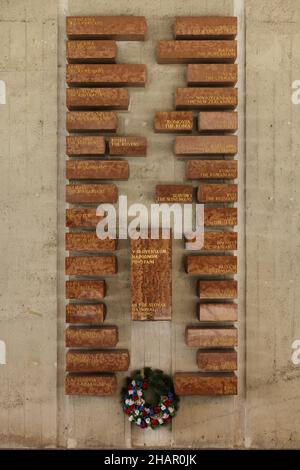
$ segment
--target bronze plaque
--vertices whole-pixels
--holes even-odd
[[[230,88],[226,87],[220,88],[200,88],[190,87],[188,88],[177,88],[176,92],[175,101],[176,109],[235,109],[238,103],[238,95],[237,88]]]
[[[237,395],[237,377],[234,373],[212,374],[207,373],[177,372],[173,376],[175,390],[176,394],[184,396],[187,395],[212,396],[233,395]]]
[[[238,75],[238,68],[237,64],[188,64],[186,76],[188,85],[193,86],[208,86],[212,85],[217,86],[233,86],[237,83]]]
[[[235,62],[237,55],[237,42],[233,40],[224,40],[220,41],[216,40],[159,40],[156,49],[156,58],[158,63],[163,64],[171,64],[209,62]]]
[[[237,34],[237,17],[227,16],[188,16],[186,17],[180,16],[175,18],[175,38],[180,39],[233,39]]]

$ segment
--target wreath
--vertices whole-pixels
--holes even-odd
[[[179,398],[175,395],[172,378],[165,374],[161,370],[148,368],[135,371],[131,376],[126,378],[126,384],[123,388],[121,394],[121,402],[124,413],[128,416],[129,421],[134,423],[142,428],[148,428],[155,429],[170,422],[175,415],[178,407]]]

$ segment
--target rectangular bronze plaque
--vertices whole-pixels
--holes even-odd
[[[147,25],[145,17],[141,16],[127,16],[70,16],[66,18],[66,33],[69,39],[75,39],[80,38],[91,39],[95,38],[102,39],[110,39],[130,41],[141,41],[145,40],[147,29]]]
[[[217,396],[228,395],[237,395],[237,377],[234,373],[212,374],[202,372],[196,373],[191,372],[189,373],[178,372],[174,374],[174,385],[176,394],[181,395]]]
[[[174,34],[177,39],[233,39],[237,34],[237,17],[225,16],[189,16],[185,17],[181,16],[182,17],[176,17],[175,22],[175,30]]]
[[[117,116],[115,112],[103,111],[68,111],[66,119],[66,127],[69,132],[88,132],[92,131],[107,132],[116,132],[118,125],[118,120]]]
[[[66,202],[74,204],[79,203],[113,203],[117,202],[118,196],[118,188],[113,184],[70,184],[66,186]]]
[[[182,203],[192,203],[193,195],[193,187],[190,185],[164,184],[166,185],[156,185],[155,198],[155,203],[177,203],[175,202]]]
[[[167,112],[156,112],[154,120],[154,128],[155,132],[160,133],[170,133],[174,132],[179,133],[183,133],[192,132],[193,128],[193,116],[191,111],[171,111]]]
[[[106,308],[105,304],[67,304],[66,307],[66,323],[83,324],[100,324],[104,322],[106,314]]]
[[[80,135],[74,136],[66,136],[66,154],[69,156],[104,156],[105,152],[105,142],[103,136],[92,136],[88,135],[84,136]]]
[[[233,86],[237,83],[238,75],[238,68],[237,64],[188,64],[186,76],[188,85],[193,86],[208,86],[212,85],[217,86]]]
[[[65,285],[66,295],[66,299],[87,300],[100,300],[104,298],[106,293],[106,285],[104,280],[70,280],[66,282],[66,287]]]
[[[199,187],[197,193],[197,198],[198,202],[203,203],[232,202],[236,202],[238,198],[238,188],[236,184],[216,184],[202,183]]]
[[[172,300],[172,248],[171,239],[140,239],[136,240],[131,240],[131,278],[132,298],[131,311],[133,320],[171,320]]]
[[[129,93],[127,89],[123,88],[75,88],[66,88],[66,105],[69,110],[84,109],[110,109],[127,110],[129,105]]]
[[[198,88],[191,87],[187,88],[177,88],[176,90],[175,103],[176,109],[235,109],[238,103],[238,95],[237,88]]]
[[[93,232],[69,232],[65,234],[65,247],[66,251],[90,251],[94,252],[101,251],[112,251],[116,250],[117,246],[117,240],[113,239],[103,239],[98,238],[97,234]]]
[[[238,113],[231,111],[219,111],[221,112],[213,111],[201,111],[198,116],[198,132],[236,132],[238,125]]]
[[[204,234],[204,242],[202,248],[199,244],[199,250],[204,251],[218,251],[233,250],[237,250],[237,232],[221,231],[214,232],[210,231],[206,231]],[[197,249],[196,243],[194,249]]]
[[[237,208],[217,207],[204,207],[204,225],[208,227],[225,226],[235,226],[237,223]]]
[[[237,280],[199,280],[197,286],[197,295],[202,299],[235,299],[237,296]]]
[[[65,259],[66,275],[85,276],[99,276],[112,275],[117,273],[117,258],[112,255],[110,256],[70,256]]]
[[[199,320],[203,322],[237,322],[237,304],[231,303],[200,303],[198,307],[199,311]]]
[[[237,135],[209,135],[207,136],[177,136],[175,139],[175,154],[178,155],[234,155],[237,153]]]
[[[161,40],[157,42],[156,53],[157,63],[164,64],[196,63],[203,62],[235,62],[237,55],[237,43],[233,40],[224,40],[220,41],[216,40]]]
[[[117,136],[108,138],[109,152],[110,156],[146,156],[147,152],[147,139],[143,137],[125,136]]]
[[[72,327],[67,328],[65,332],[65,340],[67,348],[112,348],[116,346],[118,342],[118,330],[116,326],[108,326],[88,328],[86,327]]]
[[[230,350],[220,350],[199,350],[197,353],[197,362],[198,368],[204,371],[217,372],[228,372],[237,370],[237,353],[234,349]]]
[[[104,216],[96,216],[96,209],[92,208],[83,208],[77,209],[71,208],[73,209],[66,209],[66,226],[72,228],[95,228],[100,220],[102,220]]]
[[[66,57],[69,63],[74,63],[79,62],[83,63],[88,62],[97,62],[114,63],[116,59],[117,55],[117,46],[115,41],[103,40],[74,40],[66,42]]]
[[[144,87],[146,82],[147,74],[146,65],[142,64],[67,64],[66,69],[66,80],[69,86],[80,86],[84,85],[91,86],[127,86]]]
[[[128,350],[124,349],[117,350],[89,351],[75,351],[71,350],[67,352],[66,359],[66,370],[69,372],[104,372],[127,371],[129,366],[129,355]]]
[[[115,395],[117,388],[117,380],[115,374],[90,375],[82,374],[68,374],[65,379],[65,391],[66,395],[91,396],[106,396]]]
[[[213,327],[215,328],[207,327],[191,327],[186,327],[185,334],[185,339],[186,343],[189,347],[208,348],[232,348],[237,346],[237,338],[238,340],[237,329],[234,327]]]
[[[210,179],[208,178],[217,179],[233,179],[237,178],[237,160],[188,160],[186,163],[186,175],[187,179]]]
[[[66,179],[85,179],[92,180],[90,179],[105,180],[127,180],[129,177],[129,165],[127,161],[96,161],[88,160],[84,161],[80,160],[68,160],[66,163]]]
[[[186,273],[193,275],[214,275],[237,274],[237,257],[230,255],[219,256],[203,255],[188,255],[186,258]]]

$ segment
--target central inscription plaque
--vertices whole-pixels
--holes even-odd
[[[140,239],[131,241],[131,272],[132,300],[131,311],[133,320],[171,320],[171,311],[172,279],[171,268],[172,270],[172,252],[171,239]]]

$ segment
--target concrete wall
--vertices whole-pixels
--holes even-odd
[[[2,47],[0,58],[0,79],[6,82],[7,102],[0,106],[1,158],[1,236],[0,339],[6,343],[8,364],[0,366],[0,447],[129,447],[133,446],[196,447],[300,447],[300,420],[297,402],[300,367],[290,363],[292,341],[300,338],[300,322],[297,309],[299,268],[299,175],[297,130],[300,118],[300,107],[291,104],[291,82],[300,77],[298,50],[299,37],[300,7],[296,0],[269,2],[265,0],[153,1],[146,4],[137,0],[106,1],[78,0],[20,0],[8,1],[0,0],[0,35]],[[131,179],[119,185],[120,193],[127,194],[130,202],[140,201],[150,205],[156,181],[179,182],[183,180],[184,164],[172,155],[172,137],[152,134],[152,122],[154,110],[172,109],[174,88],[184,83],[184,66],[160,66],[155,63],[154,50],[156,39],[171,37],[171,25],[175,15],[238,14],[240,19],[239,52],[240,75],[239,88],[239,317],[239,396],[235,398],[185,398],[171,430],[146,434],[131,428],[122,415],[117,398],[64,397],[64,290],[64,155],[65,117],[64,70],[65,14],[141,14],[146,16],[149,26],[149,40],[145,43],[120,44],[120,61],[146,62],[150,71],[146,90],[131,90],[130,113],[121,113],[120,133],[143,135],[149,138],[149,156],[130,161]],[[132,357],[131,368],[149,365],[158,366],[170,372],[177,370],[196,370],[195,353],[184,346],[183,335],[185,324],[193,320],[196,302],[194,281],[190,282],[183,272],[182,261],[184,252],[182,242],[174,242],[173,285],[173,322],[163,324],[130,324],[129,244],[122,241],[118,255],[120,272],[108,285],[108,321],[119,326],[121,347],[129,347]],[[244,75],[246,69],[246,113],[244,107]],[[246,118],[246,141],[244,137],[244,118]]]

